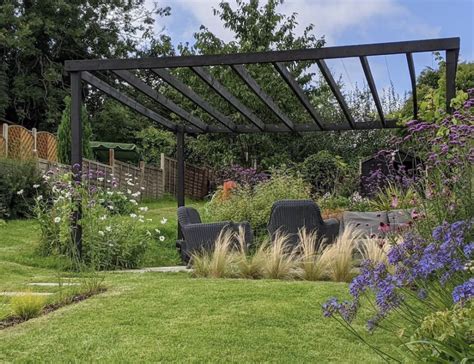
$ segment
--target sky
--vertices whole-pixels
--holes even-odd
[[[325,37],[327,46],[333,46],[448,37],[461,37],[460,60],[474,61],[474,0],[287,0],[280,7],[280,12],[287,14],[297,13],[298,27],[297,32],[301,32],[307,24],[315,24],[315,35]],[[163,32],[171,36],[173,43],[186,42],[193,43],[193,34],[202,24],[227,42],[233,39],[233,33],[223,27],[221,20],[213,14],[213,8],[217,7],[219,0],[164,0],[158,1],[146,0],[146,7],[151,8],[155,2],[160,7],[171,6],[171,16],[156,19],[155,28],[156,32]],[[393,83],[397,92],[401,94],[411,89],[405,58],[402,54],[383,57],[369,57],[369,61],[379,92]],[[328,64],[335,76],[341,76],[346,88],[350,89],[363,83],[364,79],[359,60],[355,59],[328,60]],[[432,53],[414,54],[415,67],[418,74],[425,66],[436,67],[436,62]],[[229,0],[230,4],[235,4],[234,0]]]

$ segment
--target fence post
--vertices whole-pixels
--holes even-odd
[[[36,128],[32,128],[33,144],[33,149],[32,151],[33,157],[37,157],[37,130]]]
[[[9,140],[8,135],[8,128],[9,128],[8,124],[4,123],[3,126],[3,136],[5,140],[5,157],[8,157],[9,148],[8,143]]]

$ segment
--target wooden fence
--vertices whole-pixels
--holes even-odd
[[[202,199],[208,195],[209,191],[209,170],[207,169],[186,164],[185,169],[185,195],[195,199]],[[161,153],[161,168],[163,171],[163,183],[165,192],[175,195],[177,187],[177,160],[165,156]]]
[[[0,156],[14,159],[27,160],[25,159],[39,158],[55,162],[57,161],[57,139],[53,134],[46,132],[39,132],[34,128],[30,131],[22,126],[3,124],[0,135]]]
[[[87,175],[89,180],[98,186],[111,188],[113,180],[121,190],[139,188],[143,197],[153,199],[158,199],[166,193],[176,195],[177,185],[177,161],[162,154],[160,166],[146,165],[142,162],[137,166],[115,160],[113,150],[110,151],[109,165],[87,159],[83,159],[83,173]],[[70,171],[70,166],[59,163],[57,157],[57,137],[47,132],[37,132],[35,128],[31,131],[21,126],[4,124],[0,131],[0,157],[23,160],[30,159],[37,159],[38,167],[43,173],[52,169],[62,172]],[[195,199],[203,199],[209,192],[209,181],[210,173],[208,169],[186,164],[185,173],[185,196]]]

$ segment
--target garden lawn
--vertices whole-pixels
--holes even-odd
[[[373,363],[381,361],[376,355],[333,321],[322,317],[320,306],[328,297],[347,295],[347,284],[324,282],[296,282],[265,280],[195,279],[186,274],[154,273],[104,273],[107,292],[13,327],[0,331],[0,362],[23,361],[59,362],[86,361],[123,362],[263,362]],[[37,225],[31,221],[13,221],[0,228],[0,291],[16,290],[57,291],[57,287],[28,287],[28,282],[54,282],[63,279],[78,280],[73,275],[57,270],[65,265],[60,259],[44,258],[34,254],[39,232]],[[173,200],[148,204],[154,218],[168,217],[165,231],[171,235],[171,229],[176,227],[175,206]],[[173,255],[170,244],[156,247],[147,259],[152,262],[168,262]],[[389,336],[380,333],[372,339],[385,348],[390,348]],[[0,315],[8,311],[8,298],[0,298]],[[166,256],[152,256],[160,253]]]

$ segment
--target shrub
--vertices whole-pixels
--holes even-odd
[[[305,183],[301,177],[291,175],[279,172],[275,172],[269,180],[259,183],[253,188],[246,186],[241,186],[233,190],[230,196],[225,200],[221,198],[222,190],[218,190],[213,196],[211,200],[206,206],[205,213],[207,218],[214,221],[224,221],[228,220],[237,221],[248,221],[258,236],[266,233],[266,228],[270,215],[272,205],[275,201],[285,199],[302,199],[309,198],[309,186]]]
[[[89,185],[86,178],[82,184],[73,183],[71,174],[57,175],[51,172],[44,176],[46,182],[51,188],[51,197],[47,199],[40,195],[37,196],[34,210],[41,229],[40,252],[46,255],[61,255],[69,257],[77,270],[83,265],[97,269],[135,268],[140,264],[152,240],[153,234],[142,226],[145,221],[146,208],[139,208],[130,191],[128,198],[133,206],[133,211],[128,217],[118,216],[114,213],[115,209],[114,204],[108,204],[102,198],[104,192],[94,186]],[[78,198],[82,204],[82,216],[79,222],[83,230],[82,255],[79,259],[74,241],[71,232],[71,222]]]
[[[32,294],[33,293],[28,293],[12,297],[10,302],[12,310],[13,315],[17,316],[24,320],[27,320],[39,316],[41,312],[45,305],[45,301],[44,297]]]
[[[261,182],[268,180],[270,176],[267,173],[259,172],[254,168],[248,168],[242,167],[238,165],[234,165],[228,168],[224,168],[216,172],[214,180],[218,187],[226,181],[230,180],[235,182],[242,186],[248,186],[252,187],[256,185]]]
[[[383,211],[387,211],[393,209],[408,209],[417,207],[418,201],[420,200],[417,196],[415,191],[413,187],[411,186],[407,188],[399,188],[395,183],[390,183],[376,194],[374,199],[370,201],[370,205],[373,209]]]
[[[31,208],[34,204],[34,198],[37,193],[45,194],[47,190],[42,182],[41,174],[37,168],[34,160],[26,161],[6,159],[0,159],[0,219],[11,219],[28,217],[31,213]]]
[[[343,179],[347,165],[345,163],[340,157],[332,155],[326,149],[306,158],[301,166],[301,172],[304,179],[311,184],[313,193],[318,194],[322,194],[328,192],[334,192],[335,188]]]

